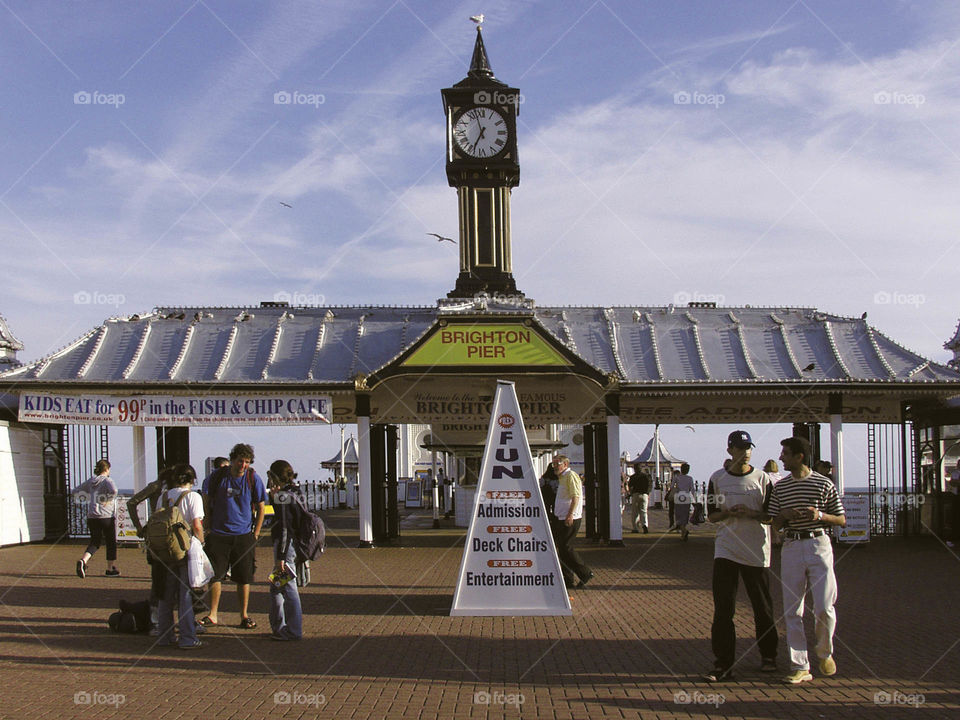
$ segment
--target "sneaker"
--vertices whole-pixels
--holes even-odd
[[[819,667],[821,674],[825,676],[832,676],[836,674],[837,670],[837,665],[832,655],[820,660]]]
[[[179,649],[184,650],[194,649],[202,647],[204,644],[199,638],[195,643],[188,645],[178,645]]]
[[[783,678],[783,682],[787,684],[796,685],[812,680],[813,678],[812,674],[806,669],[800,669],[792,672]]]
[[[157,624],[152,624],[149,630],[148,636],[153,637],[159,637],[159,628]]]
[[[766,673],[772,673],[777,672],[778,668],[777,666],[776,659],[770,658],[763,658],[760,667],[760,671]]]
[[[955,547],[955,543],[952,541],[946,541],[946,543],[945,543],[948,548],[953,548]]]
[[[707,673],[702,676],[705,681],[709,683],[716,683],[736,680],[732,672],[732,668],[715,667],[711,672]]]
[[[82,579],[85,578],[85,574],[86,566],[82,560],[78,560],[76,566],[76,575]]]
[[[114,576],[112,577],[119,576],[121,574],[119,569],[107,569],[105,572],[105,576]]]
[[[271,633],[270,639],[276,641],[287,641],[288,639],[287,637],[279,633]]]

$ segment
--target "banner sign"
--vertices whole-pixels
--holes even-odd
[[[571,608],[523,423],[513,382],[498,381],[469,529],[451,612],[451,616],[520,616],[571,615]]]
[[[108,396],[104,395],[40,393],[22,392],[19,399],[19,420],[23,422],[133,426],[218,426],[241,425],[305,425],[329,422],[333,400],[328,396],[314,395],[225,395],[221,394]]]
[[[838,542],[847,543],[855,543],[870,542],[870,499],[868,494],[844,494],[841,499],[847,522],[845,527],[836,527],[835,530]]]
[[[514,366],[571,366],[571,362],[565,358],[531,327],[522,324],[451,323],[437,329],[402,365],[407,366],[487,366],[491,365]]]

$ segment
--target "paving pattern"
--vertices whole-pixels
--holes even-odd
[[[254,586],[250,608],[260,627],[246,631],[224,625],[206,634],[204,648],[188,652],[154,646],[153,637],[111,634],[105,622],[120,598],[146,599],[150,579],[140,550],[120,549],[121,578],[103,577],[103,556],[95,556],[85,581],[73,574],[81,546],[64,542],[0,549],[0,718],[16,718],[439,718],[525,717],[530,718],[958,718],[960,709],[960,558],[934,539],[878,539],[865,548],[837,548],[838,601],[837,675],[790,688],[759,672],[748,600],[741,590],[737,621],[739,659],[736,682],[710,686],[698,678],[713,664],[710,650],[712,533],[709,525],[697,527],[688,542],[665,532],[665,512],[653,511],[650,535],[627,534],[623,549],[580,540],[582,555],[597,575],[586,589],[572,591],[573,617],[449,617],[464,532],[450,527],[433,530],[429,510],[417,510],[403,521],[401,546],[357,551],[356,515],[344,512],[329,515],[328,551],[314,567],[312,584],[303,591],[305,639],[295,644],[269,641],[267,575],[271,552],[265,544],[257,550],[262,581]],[[236,600],[228,586],[221,607],[221,621],[237,624]],[[780,664],[787,665],[782,622]],[[781,613],[779,586],[775,586],[776,609]]]

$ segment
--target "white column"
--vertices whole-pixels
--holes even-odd
[[[439,491],[437,473],[438,473],[437,454],[435,449],[431,451],[431,461],[432,493],[433,511],[432,515],[434,523],[434,527],[439,527]]]
[[[831,453],[831,461],[833,466],[834,482],[838,492],[842,496],[844,492],[843,449],[843,441],[842,418],[842,414],[830,414],[830,421]]]
[[[370,417],[360,416],[357,419],[358,432],[359,488],[359,525],[361,546],[371,546],[373,541],[372,526],[372,482],[370,456]]]
[[[142,426],[134,426],[132,429],[133,432],[132,453],[134,491],[137,492],[145,488],[147,481],[145,433],[145,428]]]
[[[608,484],[608,492],[609,524],[610,530],[609,539],[612,544],[622,542],[621,484],[620,469],[619,417],[612,415],[608,415],[606,420],[607,424],[607,458],[609,479]]]

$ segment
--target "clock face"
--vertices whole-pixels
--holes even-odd
[[[479,158],[487,158],[497,155],[506,147],[509,136],[508,126],[503,116],[497,111],[491,108],[482,106],[468,109],[459,115],[453,126],[453,139],[459,149],[470,157]]]

